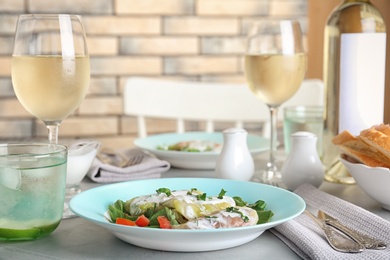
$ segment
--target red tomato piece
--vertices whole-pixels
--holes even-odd
[[[165,229],[171,229],[172,227],[171,223],[170,222],[167,217],[163,216],[158,216],[157,219],[159,223],[160,227],[160,228]]]
[[[142,215],[140,216],[139,216],[135,222],[136,225],[140,227],[145,227],[149,225],[150,221],[146,216]]]
[[[131,226],[136,226],[136,223],[134,221],[124,218],[117,218],[116,220],[116,224]]]

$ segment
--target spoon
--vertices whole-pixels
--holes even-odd
[[[338,232],[334,229],[326,224],[326,223],[315,216],[307,210],[303,212],[312,219],[322,230],[328,242],[331,246],[331,247],[337,251],[347,253],[359,253],[365,250],[365,248],[362,244],[339,232]]]

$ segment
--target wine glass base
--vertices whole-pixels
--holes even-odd
[[[71,199],[82,191],[78,184],[77,186],[69,187],[66,188],[65,196],[64,207],[62,218],[63,219],[65,219],[77,217],[77,215],[72,212],[69,206],[69,203]]]
[[[282,188],[285,188],[285,185],[283,184],[280,172],[271,172],[266,170],[256,171],[251,181],[270,185]]]

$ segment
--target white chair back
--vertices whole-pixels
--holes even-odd
[[[172,81],[144,78],[129,78],[126,83],[124,91],[124,114],[137,117],[138,131],[138,136],[143,137],[147,136],[147,131],[145,121],[145,117],[172,119],[177,119],[177,133],[185,132],[184,120],[201,121],[206,121],[206,132],[214,132],[214,122],[234,122],[236,127],[243,127],[243,122],[253,122],[266,123],[269,119],[269,114],[268,107],[254,96],[245,84],[236,84]],[[294,97],[283,105],[323,105],[323,85],[321,81],[317,80],[306,80]],[[278,118],[282,118],[281,112]]]

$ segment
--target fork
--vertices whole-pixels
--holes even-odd
[[[139,164],[143,161],[144,157],[143,153],[142,155],[140,154],[141,155],[137,155],[134,157],[129,158],[123,165],[122,168],[125,167],[131,166]]]
[[[110,149],[105,149],[103,150],[97,154],[97,158],[104,163],[114,165],[122,168],[135,165],[141,163],[143,159],[145,156],[145,154],[139,154],[135,156],[129,158],[124,154],[118,151],[114,151]],[[119,161],[115,159],[119,157]]]
[[[361,243],[362,244],[368,249],[376,249],[381,250],[386,249],[387,245],[386,243],[382,241],[361,233],[360,232],[346,226],[341,223],[336,219],[331,216],[320,210],[319,209],[317,216],[318,218],[322,220],[327,224],[335,228],[344,233],[356,241]]]
[[[352,239],[346,235],[338,232],[331,227],[326,224],[326,223],[315,216],[309,211],[308,210],[304,210],[304,214],[311,218],[321,229],[326,239],[332,248],[336,250],[337,251],[348,253],[359,253],[365,250],[365,247],[360,243]]]

